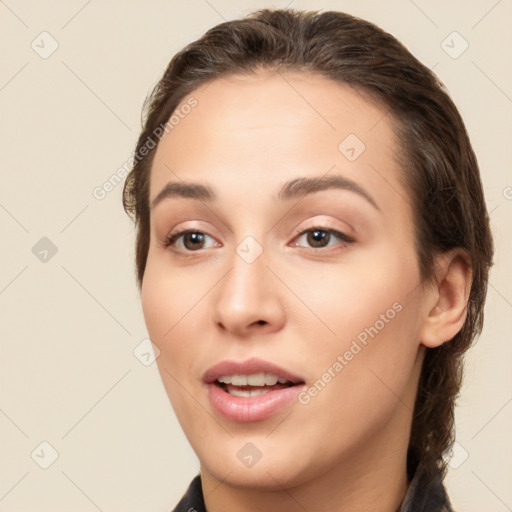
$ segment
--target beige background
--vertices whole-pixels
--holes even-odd
[[[434,68],[449,89],[466,122],[478,156],[497,245],[496,264],[491,277],[485,332],[468,357],[465,385],[457,414],[457,447],[446,483],[457,512],[512,511],[512,371],[512,346],[509,333],[512,315],[512,279],[507,265],[512,255],[512,138],[512,34],[510,30],[511,0],[447,1],[290,1],[274,2],[241,0],[142,1],[84,0],[52,1],[0,0],[0,40],[3,60],[0,72],[1,147],[0,225],[1,229],[0,304],[1,325],[0,388],[0,511],[171,511],[199,467],[174,416],[154,364],[146,366],[132,353],[147,335],[134,279],[134,230],[121,205],[121,184],[99,201],[92,192],[108,180],[131,156],[139,131],[142,101],[176,51],[220,21],[242,16],[254,8],[270,6],[343,10],[375,22],[399,38],[423,63]],[[443,51],[442,42],[455,30],[470,44],[456,60]],[[46,237],[57,247],[57,253],[44,255]],[[463,40],[451,38],[452,53],[462,48]],[[52,462],[52,446],[59,456],[46,470],[39,466]],[[59,44],[56,51],[48,56],[54,40]]]

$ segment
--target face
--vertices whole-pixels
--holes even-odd
[[[155,154],[150,181],[150,245],[142,289],[142,306],[150,338],[160,351],[157,362],[163,383],[183,430],[201,462],[202,472],[235,485],[265,488],[298,485],[329,471],[361,468],[393,449],[405,451],[423,351],[419,340],[425,300],[415,251],[413,216],[396,158],[398,147],[387,113],[351,88],[316,75],[289,72],[285,74],[268,73],[217,79],[182,101],[179,119],[161,140]]]

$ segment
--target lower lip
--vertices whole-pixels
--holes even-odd
[[[214,408],[222,415],[230,420],[240,422],[249,422],[265,420],[280,411],[296,398],[303,386],[299,385],[292,386],[280,390],[270,391],[262,395],[253,397],[240,397],[229,394],[215,383],[207,384],[209,399]]]

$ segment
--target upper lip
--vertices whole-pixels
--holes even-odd
[[[206,371],[203,376],[203,381],[208,384],[215,382],[219,377],[233,375],[249,375],[259,373],[269,373],[288,380],[294,384],[303,383],[304,379],[287,371],[273,363],[256,358],[252,358],[242,361],[235,361],[229,360],[223,361],[215,365]]]

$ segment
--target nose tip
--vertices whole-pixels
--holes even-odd
[[[237,254],[233,261],[233,266],[219,285],[216,294],[213,298],[213,318],[216,325],[222,329],[240,336],[244,336],[256,330],[261,333],[263,331],[268,332],[281,328],[284,322],[284,314],[283,305],[279,295],[278,285],[273,276],[266,266],[264,259],[261,254],[249,263],[245,257],[246,253],[241,256]],[[251,241],[246,241],[248,252],[254,254],[254,246]]]

